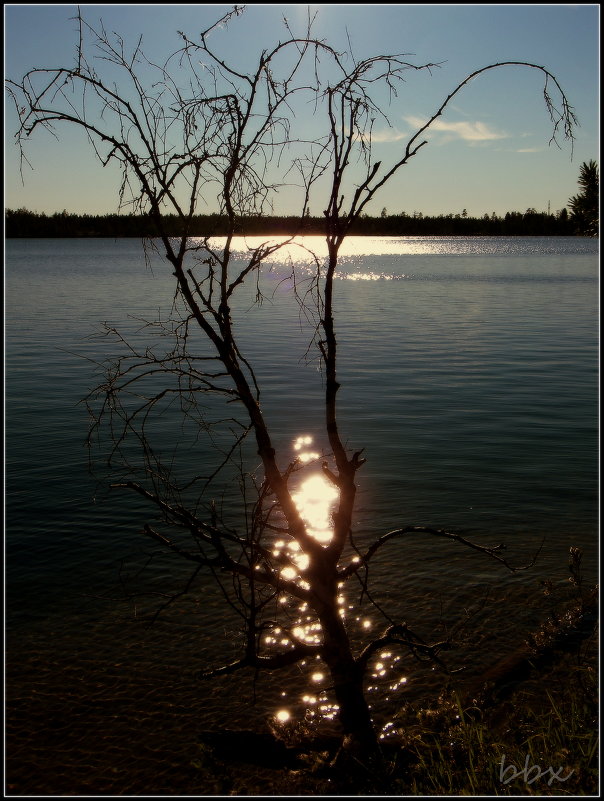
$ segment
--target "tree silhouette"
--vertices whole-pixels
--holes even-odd
[[[578,184],[581,189],[581,193],[570,198],[568,202],[571,212],[570,218],[575,227],[577,234],[585,236],[598,236],[599,230],[599,172],[596,162],[592,160],[588,162],[581,164]]]
[[[545,103],[553,126],[552,141],[573,137],[574,114],[558,82],[543,66],[517,61],[494,63],[469,74],[411,136],[390,165],[375,159],[371,138],[376,119],[387,119],[373,92],[384,85],[395,99],[397,85],[409,72],[435,69],[435,64],[414,65],[403,56],[381,55],[358,61],[312,36],[312,19],[299,36],[285,23],[285,39],[261,54],[247,71],[228,62],[228,48],[214,50],[215,30],[232,22],[242,11],[236,7],[195,39],[181,32],[181,46],[163,65],[145,57],[140,42],[129,52],[120,37],[95,29],[80,16],[75,64],[70,67],[31,70],[19,81],[8,81],[8,89],[21,118],[17,138],[24,159],[27,140],[39,128],[53,132],[59,123],[84,129],[101,164],[118,162],[122,176],[119,194],[121,206],[148,215],[157,232],[154,246],[165,255],[175,280],[171,311],[145,323],[152,344],[129,340],[113,327],[105,330],[121,345],[119,355],[107,362],[102,383],[88,398],[93,420],[91,435],[108,444],[106,462],[114,477],[113,486],[134,492],[154,507],[158,521],[144,524],[145,535],[191,564],[194,577],[207,572],[241,620],[241,656],[233,662],[204,670],[205,677],[230,674],[244,668],[275,670],[317,656],[328,668],[345,748],[364,762],[380,759],[378,740],[365,694],[365,676],[378,649],[399,647],[439,665],[447,641],[424,642],[406,624],[388,619],[382,634],[356,647],[338,602],[347,582],[358,582],[367,594],[367,571],[372,560],[389,542],[420,536],[434,537],[482,552],[512,570],[499,545],[485,546],[442,528],[404,524],[361,549],[355,542],[353,520],[362,449],[350,450],[340,424],[338,397],[340,387],[335,307],[340,247],[379,190],[428,143],[422,137],[469,81],[493,69],[520,67],[542,72]],[[318,534],[297,504],[296,481],[304,463],[276,450],[274,435],[265,416],[257,370],[242,348],[237,308],[242,286],[252,284],[257,302],[263,299],[263,265],[292,239],[262,242],[242,255],[235,255],[235,238],[244,219],[270,208],[280,189],[295,174],[299,191],[299,230],[303,232],[311,195],[324,211],[325,261],[307,250],[313,280],[304,285],[294,271],[291,280],[302,312],[315,322],[314,346],[321,363],[324,392],[323,415],[328,451],[319,456],[318,478],[334,500],[327,533]],[[189,447],[214,436],[220,463],[212,473],[181,476],[173,443],[161,442],[161,422],[167,416],[178,416]],[[196,213],[213,196],[226,227],[223,240],[189,236]],[[242,489],[240,512],[233,523],[212,496],[218,475],[230,477]],[[294,120],[309,104],[323,130],[307,139],[296,134]],[[213,418],[206,405],[216,397],[228,411]],[[166,228],[166,210],[178,221],[177,236]]]

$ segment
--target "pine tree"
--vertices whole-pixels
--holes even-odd
[[[570,218],[575,227],[576,234],[584,236],[598,236],[599,232],[599,171],[596,162],[592,160],[581,165],[578,183],[582,193],[570,198],[568,203],[571,213]]]

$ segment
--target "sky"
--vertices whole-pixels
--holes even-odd
[[[529,209],[557,212],[578,192],[577,181],[581,162],[599,159],[599,5],[529,4],[475,5],[334,4],[304,5],[249,4],[243,14],[215,35],[216,45],[242,65],[252,65],[262,49],[272,46],[284,35],[283,16],[293,27],[302,26],[309,11],[316,16],[314,34],[340,50],[350,44],[357,59],[388,53],[403,53],[413,63],[440,63],[435,70],[410,73],[388,108],[385,95],[378,99],[390,122],[376,127],[376,153],[383,163],[395,162],[413,129],[434,113],[446,97],[468,74],[499,61],[526,61],[543,66],[557,77],[579,119],[573,151],[565,142],[560,149],[550,142],[551,126],[543,98],[543,79],[538,71],[514,66],[493,70],[469,83],[453,100],[430,134],[428,144],[383,188],[366,211],[372,215],[422,212],[425,216],[466,212],[471,216]],[[63,211],[95,214],[116,213],[118,206],[119,174],[114,168],[100,166],[86,139],[62,127],[55,138],[39,130],[27,147],[28,162],[22,172],[14,138],[17,117],[13,108],[5,102],[5,207],[48,213]],[[6,5],[5,10],[5,76],[16,80],[33,67],[72,66],[77,42],[76,5]],[[179,47],[179,29],[194,37],[232,7],[218,4],[176,5],[81,5],[84,17],[118,34],[134,45],[142,35],[143,49],[157,59]],[[282,190],[275,213],[296,213],[294,195]],[[321,215],[320,198],[311,202],[311,215]],[[299,122],[310,126],[317,121],[307,118]]]

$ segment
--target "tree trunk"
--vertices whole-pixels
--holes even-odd
[[[321,622],[324,640],[323,657],[331,675],[335,695],[339,710],[338,715],[344,737],[344,749],[365,766],[376,763],[380,758],[380,751],[377,737],[363,689],[363,672],[355,660],[350,647],[349,637],[335,604],[334,608],[321,616]]]

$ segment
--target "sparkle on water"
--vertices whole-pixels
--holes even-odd
[[[332,539],[332,515],[339,496],[336,488],[323,473],[311,472],[300,481],[292,496],[302,517],[307,524],[309,533],[322,544],[327,545]],[[307,604],[303,603],[297,607],[298,619],[288,634],[276,627],[265,638],[266,644],[287,646],[296,641],[312,644],[321,644],[321,625],[309,612]],[[372,692],[384,687],[394,693],[406,684],[408,678],[401,676],[395,677],[389,675],[400,658],[389,651],[383,651],[378,655],[369,675],[373,683],[366,688]],[[297,542],[278,539],[273,543],[273,555],[278,556],[286,553],[291,564],[281,569],[283,578],[297,582],[300,586],[306,583],[299,578],[309,566],[310,561]],[[330,702],[325,690],[318,693],[304,691],[299,697],[306,719],[332,720],[338,712],[338,706]],[[293,449],[304,472],[312,468],[305,466],[321,457],[318,452],[312,450],[313,438],[309,435],[301,435],[293,442]],[[308,673],[309,684],[320,685],[326,680],[324,672],[315,668]],[[286,724],[293,718],[291,709],[281,708],[273,715],[278,723]],[[341,585],[337,600],[341,614],[344,618],[347,611],[355,607],[348,604]],[[356,622],[363,632],[369,632],[373,624],[371,618],[366,617],[356,617]],[[393,727],[390,722],[384,730]],[[358,562],[358,556],[352,560]]]
[[[307,524],[309,533],[322,544],[328,544],[332,538],[331,521],[333,510],[338,497],[338,492],[334,485],[321,473],[313,473],[303,480],[292,496],[303,519]],[[319,454],[309,449],[313,442],[313,438],[307,434],[296,438],[293,446],[299,460],[304,464],[319,458]]]

